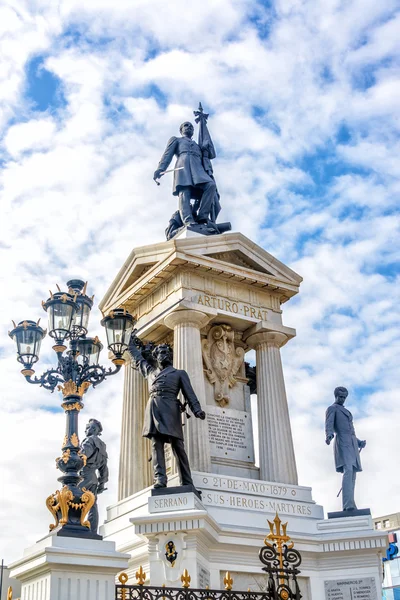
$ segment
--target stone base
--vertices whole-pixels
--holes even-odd
[[[234,580],[234,590],[262,591],[266,585],[266,577],[258,557],[258,553],[269,530],[268,521],[273,521],[277,511],[283,523],[288,522],[287,531],[302,556],[301,573],[299,581],[303,600],[325,600],[325,582],[372,578],[378,594],[381,589],[381,556],[387,544],[386,533],[373,530],[371,515],[366,515],[324,520],[323,509],[312,500],[311,488],[207,473],[192,472],[195,487],[202,490],[202,502],[193,492],[165,494],[153,496],[150,487],[108,508],[107,520],[101,530],[106,539],[113,539],[119,548],[131,553],[128,574],[134,574],[141,564],[147,574],[146,584],[180,587],[180,578],[185,567],[191,575],[191,588],[224,589],[223,577],[229,570]],[[177,557],[173,567],[166,557],[166,549],[173,543]],[[171,484],[175,484],[176,478],[171,477]]]
[[[84,539],[73,537],[62,537],[55,535],[49,535],[38,542],[33,546],[25,550],[23,557],[11,565],[11,576],[21,582],[21,598],[32,600],[76,600],[80,599],[91,600],[115,600],[115,578],[117,574],[127,568],[129,555],[115,551],[115,542]]]
[[[201,496],[202,492],[196,489],[194,485],[181,485],[183,486],[166,487],[158,488],[154,488],[150,491],[152,496],[161,496],[175,494],[179,494],[194,493],[201,501]]]
[[[178,238],[183,239],[181,238],[191,237],[191,235],[205,235],[203,236],[218,235],[224,233],[231,230],[231,222],[215,223],[209,222],[206,224],[200,224],[196,223],[187,226],[183,226],[173,232],[169,239]]]
[[[330,519],[343,518],[372,515],[371,514],[371,512],[369,508],[365,509],[358,509],[342,511],[330,512],[327,515],[329,520]]]
[[[86,528],[85,527],[82,531],[82,527],[75,527],[72,525],[63,525],[65,526],[60,526],[56,529],[52,531],[54,534],[61,537],[76,537],[82,539],[102,540],[103,539],[101,535],[94,533],[92,533],[90,529]]]

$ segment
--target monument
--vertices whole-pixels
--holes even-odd
[[[118,502],[108,508],[106,521],[100,530],[105,539],[115,541],[118,549],[130,555],[129,572],[135,572],[142,564],[153,585],[176,585],[184,568],[190,573],[193,587],[222,588],[225,571],[232,573],[237,589],[261,590],[266,583],[259,571],[257,553],[268,520],[272,521],[277,513],[288,522],[288,532],[303,556],[300,584],[303,600],[339,599],[368,588],[364,600],[376,600],[381,586],[380,556],[386,545],[386,536],[373,529],[369,513],[324,520],[323,508],[314,501],[310,487],[299,485],[281,355],[281,349],[297,335],[295,329],[284,322],[285,304],[300,291],[301,276],[239,232],[214,228],[221,201],[214,185],[203,174],[215,182],[207,163],[216,155],[214,146],[193,142],[193,129],[186,120],[181,127],[181,138],[171,138],[154,175],[157,180],[168,168],[175,155],[173,192],[179,200],[179,209],[170,220],[166,241],[133,249],[99,305],[104,314],[121,307],[136,316],[137,335],[144,343],[143,349],[151,363],[151,349],[160,344],[173,347],[173,368],[187,372],[206,419],[183,418],[184,441],[195,488],[201,492],[201,499],[192,491],[167,493],[179,483],[176,461],[170,448],[166,448],[165,472],[169,484],[152,495],[153,471],[149,458],[151,451],[149,441],[141,437],[149,395],[148,383],[130,363],[138,360],[126,353],[121,439]],[[257,397],[259,464],[255,463],[253,424],[249,382]],[[246,353],[255,350],[256,368],[246,366]],[[189,169],[191,178],[185,179]]]
[[[343,474],[342,487],[338,495],[342,494],[343,511],[340,513],[330,513],[329,516],[354,516],[357,514],[370,514],[369,508],[362,511],[357,510],[354,497],[356,477],[356,473],[362,471],[360,457],[360,452],[366,445],[366,441],[360,440],[356,437],[353,422],[352,414],[344,405],[349,391],[343,387],[338,387],[334,390],[335,402],[326,410],[326,419],[325,423],[326,435],[326,444],[330,445],[331,441],[335,438],[334,452],[336,471]]]

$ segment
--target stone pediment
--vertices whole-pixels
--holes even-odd
[[[218,275],[219,278],[228,279],[232,282],[238,282],[259,288],[269,288],[282,294],[281,301],[283,302],[297,293],[302,280],[300,276],[273,256],[240,233],[232,232],[215,236],[196,235],[192,237],[178,237],[166,242],[135,248],[131,253],[100,304],[100,309],[106,313],[113,307],[126,305],[127,301],[131,307],[162,284],[171,279],[178,269],[194,269]]]
[[[248,268],[257,271],[271,275],[273,274],[261,265],[251,259],[244,253],[240,250],[232,251],[212,253],[206,255],[218,260],[235,265]]]

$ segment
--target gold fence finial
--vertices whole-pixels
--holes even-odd
[[[144,571],[142,566],[140,565],[139,569],[136,573],[135,575],[136,579],[138,585],[142,585],[145,583],[146,579],[146,574]]]
[[[182,587],[185,588],[189,588],[190,586],[191,578],[189,574],[187,569],[184,569],[183,573],[181,576]]]
[[[12,587],[10,586],[8,587],[7,596],[7,600],[12,600],[13,593],[12,591]]]
[[[227,571],[223,581],[225,588],[225,590],[229,591],[232,590],[233,583],[233,579],[229,571]]]
[[[128,577],[127,573],[123,572],[119,575],[118,579],[121,584],[122,585],[126,585],[126,584],[128,581]]]
[[[276,546],[277,557],[279,562],[279,566],[282,574],[284,570],[284,546],[291,550],[294,546],[294,543],[287,534],[287,528],[288,522],[284,523],[283,524],[277,512],[273,522],[268,521],[270,531],[264,541],[265,545],[269,547]],[[279,579],[280,584],[284,584],[285,580],[282,575]],[[283,596],[281,600],[287,600]],[[268,542],[269,539],[272,543],[272,544]]]
[[[291,539],[287,534],[287,527],[288,523],[282,523],[282,522],[277,512],[273,522],[268,521],[270,531],[266,538],[265,537],[264,543],[268,546],[267,540],[277,543],[278,549],[282,549],[282,545],[285,544],[291,549],[294,545],[293,541],[288,545],[287,542]]]
[[[118,579],[122,586],[125,586],[128,581],[128,577],[127,573],[123,572],[119,575]],[[121,600],[126,600],[127,591],[126,589],[122,589],[121,592]]]

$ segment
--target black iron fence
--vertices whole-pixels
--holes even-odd
[[[259,556],[260,560],[263,565],[262,569],[266,574],[264,591],[257,592],[233,590],[233,578],[227,571],[224,580],[225,590],[203,589],[190,588],[191,578],[186,568],[181,577],[182,587],[150,586],[145,585],[146,577],[142,567],[136,572],[136,584],[132,585],[128,584],[128,576],[123,572],[119,577],[120,585],[116,585],[115,600],[301,600],[302,596],[299,587],[297,577],[300,572],[301,554],[294,548],[294,544],[286,533],[287,523],[283,525],[277,513],[273,523],[269,522],[270,530],[264,541],[265,545],[260,549]]]

